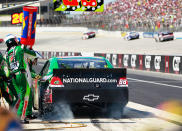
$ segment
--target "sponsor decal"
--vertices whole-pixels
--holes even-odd
[[[117,87],[128,87],[128,82],[126,78],[120,78],[118,82]]]
[[[131,67],[134,68],[136,67],[136,59],[137,59],[136,55],[132,55],[131,58]]]
[[[54,6],[54,10],[57,11],[87,11],[102,12],[104,11],[104,0],[53,0]]]
[[[74,53],[72,52],[68,52],[68,56],[74,56]]]
[[[145,59],[145,68],[148,70],[150,70],[151,66],[150,67],[151,60],[151,56],[146,56]]]
[[[112,58],[112,62],[113,66],[117,67],[115,66],[117,66],[116,59],[117,61],[117,55],[115,54],[113,54]]]
[[[128,67],[128,63],[129,55],[124,55],[123,59],[124,67]]]
[[[181,61],[181,58],[179,57],[173,57],[173,72],[174,70],[177,74],[178,73],[180,69],[179,70],[179,65]]]
[[[23,19],[23,12],[19,13],[15,13],[11,15],[11,23],[14,24],[18,24],[22,23]]]
[[[89,95],[85,95],[83,98],[83,100],[85,100],[90,102],[93,101],[91,102],[98,100],[99,100],[99,95],[91,94],[87,94]]]
[[[64,86],[60,78],[58,77],[53,77],[51,81],[49,86],[52,87],[64,87]]]
[[[63,83],[117,83],[117,80],[115,79],[101,78],[63,78]]]
[[[110,54],[106,54],[106,58],[109,62],[110,61],[111,55]]]
[[[155,56],[154,61],[154,66],[157,72],[158,71],[160,70],[161,57],[162,56]]]

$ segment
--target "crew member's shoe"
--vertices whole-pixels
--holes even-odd
[[[29,122],[26,118],[23,120],[21,120],[21,124],[29,124]]]
[[[29,119],[36,119],[38,117],[34,115],[27,115],[26,118]]]

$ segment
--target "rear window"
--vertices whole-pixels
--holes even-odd
[[[166,33],[162,33],[162,35],[173,35],[173,32],[164,32]]]
[[[107,66],[107,65],[106,61],[102,60],[98,60],[86,59],[58,59],[58,64],[59,68],[106,68]]]

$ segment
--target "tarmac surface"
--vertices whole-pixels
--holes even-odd
[[[71,52],[69,51],[76,52],[85,52],[106,53],[110,53],[131,54],[140,54],[161,55],[182,55],[182,48],[181,44],[182,40],[181,39],[177,39],[172,41],[162,42],[155,42],[155,40],[151,38],[147,38],[135,40],[127,41],[120,37],[115,37],[107,35],[103,35],[99,34],[95,38],[87,40],[82,40],[81,38],[83,33],[81,32],[37,32],[36,35],[36,42],[34,48],[35,50],[40,51],[60,51]],[[7,34],[14,34],[18,36],[20,36],[20,32],[18,31],[12,31],[8,30],[6,31],[0,32],[0,38],[4,38]],[[0,45],[0,49],[6,49],[5,45]]]

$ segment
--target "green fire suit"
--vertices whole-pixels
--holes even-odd
[[[0,82],[1,80],[0,85],[0,94],[1,92],[0,96],[1,98],[1,96],[5,98],[5,99],[8,103],[9,104],[11,105],[12,103],[12,99],[11,101],[8,93],[6,90],[6,87],[7,85],[5,81],[6,81],[7,77],[6,78],[6,73],[4,71],[4,63],[5,61],[2,54],[0,52]]]
[[[26,112],[26,116],[31,115],[32,115],[33,99],[32,92],[32,90],[30,90],[30,92],[28,104]],[[30,59],[28,63],[31,74],[31,77],[34,78],[37,76],[36,72],[34,71],[32,67],[33,65],[32,61]]]
[[[0,54],[0,82],[1,80],[0,85],[2,95],[8,103],[11,108],[18,100],[18,96],[14,86],[15,86],[12,81],[12,79],[10,79],[10,76],[7,77],[8,74],[5,71],[5,69],[6,61],[1,53]]]
[[[15,46],[10,49],[7,54],[7,58],[8,66],[10,70],[10,74],[14,75],[14,79],[15,83],[18,88],[19,89],[17,89],[20,96],[20,102],[18,103],[19,105],[17,109],[17,114],[22,120],[25,118],[26,110],[28,105],[29,97],[31,89],[30,89],[32,85],[32,81],[30,72],[28,64],[28,59],[34,58],[36,55],[34,51],[32,50],[27,49],[24,45],[20,45],[22,46]]]

